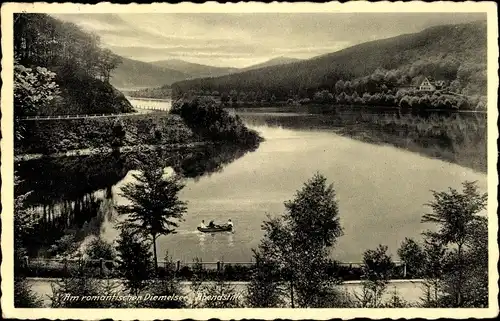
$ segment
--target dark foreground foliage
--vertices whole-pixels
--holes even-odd
[[[232,115],[226,110],[221,107],[215,100],[208,98],[196,98],[189,100],[179,100],[175,102],[172,109],[172,113],[180,115],[185,122],[194,132],[198,133],[202,136],[214,141],[221,141],[240,144],[247,146],[257,145],[262,139],[256,131],[247,128],[238,115]]]

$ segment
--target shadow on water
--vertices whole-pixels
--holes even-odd
[[[172,167],[174,171],[186,178],[197,179],[203,176],[222,171],[224,166],[241,157],[248,152],[253,151],[258,147],[243,148],[238,146],[221,144],[194,148],[184,148],[174,151],[158,150],[138,153],[132,152],[124,154],[117,153],[37,159],[15,163],[16,173],[22,181],[16,190],[16,194],[24,194],[29,192],[25,202],[36,214],[37,218],[35,234],[30,236],[25,244],[30,244],[28,250],[30,255],[45,255],[50,247],[64,236],[70,235],[75,242],[81,241],[88,235],[99,235],[103,222],[108,221],[113,214],[113,187],[123,179],[128,172],[136,168],[137,161],[141,162],[153,157],[159,158],[158,164],[164,167]]]

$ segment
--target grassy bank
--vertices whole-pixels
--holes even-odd
[[[16,145],[15,155],[28,154],[53,154],[71,151],[103,148],[107,149],[118,146],[155,145],[187,144],[202,140],[199,136],[193,133],[179,116],[166,114],[147,114],[118,119],[112,118],[64,119],[49,121],[25,121],[26,135],[22,142]]]

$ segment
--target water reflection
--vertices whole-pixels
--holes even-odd
[[[198,235],[199,239],[199,243],[201,250],[203,250],[204,252],[205,247],[206,233],[199,232]]]
[[[143,162],[154,157],[159,165],[171,169],[185,177],[197,180],[199,177],[222,171],[224,166],[256,148],[241,148],[236,146],[218,145],[198,148],[184,148],[174,151],[160,150],[122,154],[118,153],[38,159],[16,163],[16,170],[22,181],[16,193],[29,193],[25,203],[38,214],[37,229],[38,233],[30,237],[26,244],[30,244],[30,255],[43,255],[52,244],[65,235],[70,234],[79,242],[89,235],[116,234],[113,230],[115,195],[119,195],[113,186],[125,179],[127,174],[137,166],[137,162]],[[198,231],[189,231],[190,234]]]
[[[110,153],[112,154],[99,154],[87,156],[76,156],[52,158],[45,158],[19,162],[15,164],[16,170],[22,181],[19,187],[19,192],[24,193],[31,192],[26,201],[30,204],[36,205],[43,204],[47,205],[56,204],[66,201],[76,201],[81,198],[98,190],[106,190],[106,196],[111,197],[110,187],[123,178],[129,170],[127,160],[123,155]]]

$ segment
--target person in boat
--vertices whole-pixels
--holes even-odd
[[[231,220],[232,219],[228,219],[227,226],[231,228],[233,228],[233,224]]]
[[[204,220],[202,220],[199,226],[200,228],[205,229],[206,227]]]
[[[208,226],[209,228],[213,228],[216,227],[213,220],[211,220]]]

